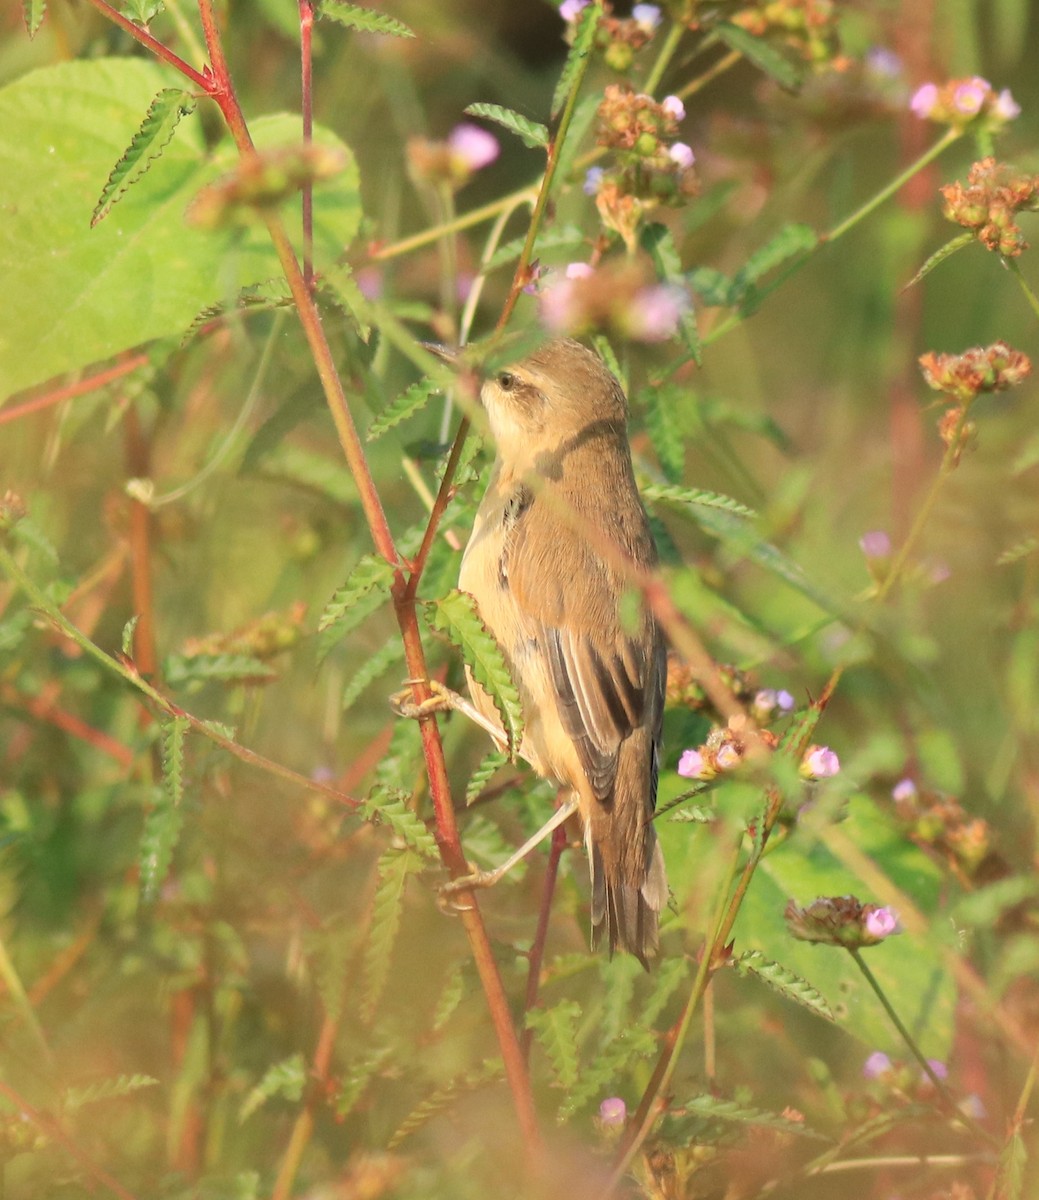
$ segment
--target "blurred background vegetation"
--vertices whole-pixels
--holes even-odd
[[[119,340],[124,314],[99,262],[67,306],[47,274],[73,236],[40,220],[58,186],[83,230],[111,167],[157,89],[150,73],[112,101],[110,144],[77,129],[74,96],[35,72],[149,56],[92,6],[55,1],[32,41],[12,5],[0,17],[3,203],[0,363],[18,388],[0,409],[0,483],[25,505],[9,558],[84,635],[117,659],[122,648],[166,697],[326,791],[234,757],[196,731],[184,732],[45,618],[14,575],[0,580],[0,1150],[7,1197],[114,1194],[144,1197],[603,1195],[617,1133],[596,1114],[615,1095],[634,1108],[688,991],[727,876],[735,830],[760,801],[760,785],[733,780],[692,801],[714,803],[714,821],[660,820],[675,902],[654,972],[587,952],[587,887],[581,854],[564,853],[540,979],[530,1075],[550,1149],[542,1177],[531,1179],[463,926],[436,904],[443,871],[407,814],[431,820],[418,725],[393,718],[387,700],[406,674],[391,603],[378,591],[352,602],[333,646],[316,632],[321,611],[373,545],[299,326],[289,307],[229,304],[240,286],[278,274],[260,229],[183,233],[206,299],[143,339]],[[687,98],[680,136],[695,151],[699,196],[653,216],[672,230],[706,344],[699,366],[678,346],[611,343],[632,395],[632,440],[640,483],[717,492],[757,511],[755,523],[718,524],[688,504],[653,503],[671,595],[740,690],[784,689],[807,711],[837,665],[844,673],[814,735],[841,756],[841,774],[817,786],[808,819],[790,813],[753,880],[734,932],[736,953],[757,950],[818,988],[832,1021],[733,971],[719,972],[671,1081],[671,1108],[620,1185],[623,1194],[661,1196],[1026,1196],[1035,1185],[1028,1057],[1039,1033],[1039,944],[1036,940],[1038,438],[1034,384],[977,402],[975,443],[940,491],[898,589],[877,607],[860,537],[882,530],[901,546],[939,469],[938,411],[915,360],[1001,340],[1034,355],[1036,314],[999,258],[972,244],[907,289],[927,257],[955,235],[936,193],[987,150],[971,131],[849,232],[815,251],[747,316],[697,298],[697,268],[734,275],[792,222],[831,231],[942,136],[907,107],[917,84],[976,74],[1012,91],[1023,112],[997,140],[999,159],[1039,172],[1035,5],[1022,1],[790,3],[698,5],[655,94],[678,93],[726,56],[711,23],[753,10],[819,16],[827,50],[808,62],[803,39],[773,27],[760,39],[797,68],[798,86],[782,87],[745,54]],[[480,0],[387,0],[383,10],[416,31],[410,40],[315,25],[314,120],[356,157],[359,194],[343,179],[316,187],[318,272],[343,256],[378,311],[372,337],[330,303],[322,316],[360,430],[421,376],[390,328],[452,342],[491,222],[409,244],[404,240],[539,181],[545,157],[500,130],[501,156],[448,198],[409,176],[409,138],[444,139],[474,101],[501,104],[543,123],[568,48],[555,6]],[[973,1126],[963,1134],[845,952],[791,940],[783,907],[845,892],[899,909],[907,931],[870,951],[869,964]],[[247,119],[300,110],[298,9],[282,0],[224,8],[228,63]],[[456,421],[438,397],[365,448],[395,536],[413,553]],[[519,1028],[546,861],[541,852],[480,902]],[[546,818],[553,791],[508,766],[460,819],[467,856],[493,864]],[[141,212],[219,175],[232,162],[214,106],[201,102],[155,170],[182,171],[141,185]],[[543,270],[586,259],[603,231],[579,167],[570,166],[535,251]],[[427,600],[453,588],[489,451],[464,470],[421,587]],[[661,803],[689,792],[676,770],[682,751],[702,743],[713,719],[697,700],[667,712]],[[487,747],[485,736],[455,716],[441,723],[457,805]],[[15,116],[55,95],[53,121],[92,169],[51,176],[42,119],[23,134]],[[167,3],[149,27],[196,68],[205,60],[193,5]],[[47,329],[99,329],[114,312],[105,353],[48,370]],[[582,97],[624,77],[641,86],[671,25],[670,15],[622,74],[593,55]],[[156,275],[136,240],[127,250],[134,322],[168,282],[170,243]],[[490,334],[509,291],[513,261],[488,273],[471,333]],[[723,1118],[684,1102],[708,1094],[787,1119]],[[462,683],[459,653],[430,633],[429,661],[455,687]],[[58,391],[116,365],[128,372],[56,404]],[[521,296],[510,328],[536,325],[537,297]],[[907,778],[921,800],[910,814],[891,795]],[[523,237],[530,207],[518,207],[501,241]],[[827,1174],[831,1145],[856,1171]],[[879,1050],[891,1065],[864,1078],[862,1065]],[[574,225],[577,243],[553,247],[550,235]],[[795,1112],[819,1141],[791,1130]]]

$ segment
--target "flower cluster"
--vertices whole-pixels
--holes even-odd
[[[958,181],[939,188],[944,200],[943,214],[947,219],[973,231],[977,239],[989,249],[1007,257],[1019,256],[1028,245],[1014,219],[1018,211],[1039,211],[1039,176],[1017,172],[989,156],[973,164],[969,170],[966,187]]]
[[[747,719],[742,716],[731,717],[726,727],[714,727],[701,747],[686,749],[681,755],[678,766],[678,774],[686,778],[707,781],[724,772],[731,772],[740,766],[746,754],[750,737]],[[770,731],[757,731],[755,740],[772,750],[778,745],[778,739]]]
[[[585,193],[595,196],[597,207],[605,226],[618,232],[630,249],[634,247],[638,227],[645,213],[661,203],[674,204],[697,193],[698,185],[693,171],[694,153],[687,144],[678,140],[678,125],[686,113],[679,97],[669,96],[659,102],[624,85],[613,84],[607,87],[598,109],[597,145],[613,153],[613,166],[590,168],[585,180]]]
[[[927,353],[918,360],[927,384],[933,389],[946,394],[950,406],[939,419],[938,430],[943,441],[953,452],[953,462],[957,464],[963,451],[971,442],[976,432],[975,423],[967,418],[969,406],[980,393],[1001,391],[1017,385],[1030,375],[1032,367],[1029,357],[1001,341],[986,347],[975,347],[958,355]]]
[[[838,52],[837,7],[833,0],[763,0],[758,3],[739,10],[731,17],[731,21],[756,37],[777,39],[814,69],[827,68],[845,69],[849,60]]]
[[[784,915],[790,933],[799,940],[845,947],[853,949],[875,945],[901,931],[895,913],[888,907],[862,902],[853,896],[820,897],[807,906],[797,906],[792,899],[787,905]]]
[[[444,141],[434,141],[418,136],[409,137],[406,148],[409,171],[416,182],[431,185],[445,185],[455,190],[468,182],[474,173],[496,160],[500,152],[500,144],[490,132],[472,123],[464,122],[456,126]]]
[[[548,283],[540,294],[540,315],[542,323],[553,333],[580,336],[594,330],[607,331],[625,339],[647,342],[666,341],[674,335],[691,306],[688,294],[679,287],[656,282],[647,266],[640,261],[609,262],[595,269],[586,263],[571,263],[565,270],[564,276]]]
[[[970,816],[955,799],[932,792],[921,792],[912,779],[907,777],[897,783],[891,793],[897,819],[912,840],[919,845],[938,851],[960,870],[971,876],[991,850],[991,838],[989,826],[983,819]]]
[[[667,676],[666,701],[667,707],[678,707],[698,711],[709,707],[709,701],[700,682],[689,666],[675,655],[669,655]],[[747,673],[730,664],[714,664],[717,680],[742,704],[749,705],[753,703],[758,692],[755,682]],[[788,692],[774,694],[788,697]],[[763,723],[767,718],[757,718]]]
[[[932,82],[925,83],[916,90],[910,100],[910,108],[918,117],[960,129],[976,121],[982,121],[991,129],[998,129],[1018,116],[1021,110],[1007,88],[997,94],[990,83],[982,77],[974,76],[964,79],[952,80],[940,86]]]
[[[660,6],[650,4],[635,4],[630,18],[620,18],[612,16],[610,5],[604,3],[604,14],[600,20],[595,36],[595,48],[601,53],[606,64],[615,71],[626,72],[632,64],[635,54],[651,40],[662,19]],[[571,40],[582,12],[591,0],[564,0],[559,13],[567,23],[567,39]]]

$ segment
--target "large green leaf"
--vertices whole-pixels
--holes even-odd
[[[201,187],[233,169],[238,155],[228,139],[207,156],[198,113],[184,118],[157,162],[132,186],[109,216],[92,230],[90,216],[109,176],[140,127],[156,93],[182,82],[174,71],[139,59],[98,60],[66,63],[31,72],[0,91],[0,269],[4,282],[0,303],[0,399],[63,372],[75,370],[151,339],[182,333],[204,307],[234,298],[241,288],[281,273],[264,227],[206,233],[184,223],[185,210]],[[332,134],[317,130],[316,141],[344,152],[348,166],[334,181],[317,189],[315,207],[315,256],[319,265],[333,260],[356,233],[360,218],[357,173],[352,156]],[[260,148],[299,142],[299,120],[283,113],[252,122],[252,133]],[[298,238],[298,206],[285,205],[282,210],[294,238]]]

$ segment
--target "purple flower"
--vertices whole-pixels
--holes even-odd
[[[783,712],[789,712],[793,710],[795,706],[795,699],[787,690],[779,690],[776,694],[776,706]]]
[[[900,931],[897,916],[891,908],[884,906],[872,910],[866,915],[864,925],[866,931],[872,938],[884,939]]]
[[[583,188],[584,194],[591,196],[596,195],[601,188],[605,173],[603,168],[599,167],[590,167],[586,173]]]
[[[453,129],[447,139],[447,143],[450,149],[469,170],[474,171],[488,165],[498,157],[500,149],[497,139],[485,129],[470,123],[461,123]]]
[[[963,116],[975,116],[981,109],[992,90],[988,81],[980,77],[975,76],[961,83],[954,89],[952,103],[955,110]]]
[[[741,756],[738,748],[730,743],[721,746],[716,755],[716,761],[717,765],[720,770],[730,770],[739,766],[741,761]]]
[[[943,1081],[948,1078],[948,1066],[941,1060],[929,1058],[927,1062],[934,1074],[938,1079]]]
[[[654,285],[642,289],[637,293],[627,315],[627,324],[630,335],[639,340],[650,342],[665,341],[676,333],[681,319],[690,308],[688,296],[681,288],[671,285]]]
[[[1014,99],[1009,89],[1003,89],[999,94],[993,105],[992,111],[995,116],[1004,121],[1012,120],[1021,114],[1021,109]]]
[[[368,300],[379,300],[383,293],[383,279],[381,271],[377,267],[371,266],[361,267],[356,273],[355,279],[361,294]]]
[[[862,1074],[867,1079],[876,1079],[892,1069],[891,1059],[884,1053],[880,1051],[875,1051],[867,1057],[862,1069]]]
[[[866,63],[869,70],[875,75],[887,78],[896,78],[901,74],[903,66],[901,59],[896,53],[885,47],[874,47],[866,54]]]
[[[930,117],[935,107],[938,97],[938,88],[936,84],[929,82],[920,86],[913,95],[910,101],[910,109],[917,116],[923,119]]]
[[[859,541],[860,548],[865,556],[870,559],[886,558],[891,555],[892,545],[889,535],[884,530],[874,530],[863,534]]]
[[[830,747],[820,746],[815,746],[810,748],[804,757],[801,766],[801,774],[810,779],[820,779],[835,776],[840,770],[840,763],[837,755]]]
[[[599,1112],[599,1118],[603,1125],[610,1126],[619,1126],[624,1124],[626,1120],[626,1105],[623,1099],[616,1097],[611,1097],[601,1101]]]
[[[581,279],[588,278],[594,275],[594,268],[589,264],[582,262],[571,262],[565,269],[565,275],[567,279]]]
[[[569,24],[577,20],[581,12],[588,4],[590,0],[564,0],[559,10],[561,18]]]
[[[676,121],[680,121],[685,118],[686,112],[682,101],[677,95],[668,95],[661,103],[661,107],[665,113]]]
[[[915,798],[917,794],[917,787],[912,779],[906,777],[899,781],[892,790],[892,798],[897,802],[902,802],[909,801]]]
[[[693,779],[700,778],[704,768],[704,758],[698,749],[686,749],[682,754],[678,763],[677,772],[682,777]]]
[[[632,10],[632,17],[642,31],[649,34],[653,33],[660,23],[661,19],[661,10],[657,5],[649,4],[636,4]]]
[[[680,142],[676,142],[669,147],[668,154],[671,160],[682,170],[686,170],[692,167],[695,160],[695,156],[692,150],[687,144]]]

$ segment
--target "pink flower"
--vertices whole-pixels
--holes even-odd
[[[840,765],[837,754],[830,747],[820,746],[814,746],[809,748],[803,759],[800,770],[801,775],[810,779],[819,779],[832,777],[839,773]]]
[[[680,142],[676,142],[669,147],[668,154],[669,158],[682,170],[686,170],[692,167],[695,160],[695,156],[692,150],[687,144]]]
[[[603,1125],[616,1126],[623,1125],[626,1120],[626,1105],[623,1099],[616,1097],[611,1097],[601,1101],[599,1112],[599,1118]]]
[[[889,535],[884,530],[876,530],[865,533],[859,540],[859,545],[864,555],[868,558],[886,558],[890,556],[892,547]]]
[[[954,90],[952,100],[953,107],[959,113],[965,116],[975,116],[981,109],[992,90],[988,81],[978,76],[974,76],[958,85]]]
[[[551,284],[543,289],[540,295],[539,313],[542,322],[549,331],[556,333],[566,333],[573,330],[584,313],[575,291],[575,281],[571,279],[564,279]]]
[[[866,914],[864,925],[866,931],[872,938],[884,939],[900,931],[897,917],[893,910],[886,906],[873,909]]]
[[[1009,89],[1003,89],[999,94],[992,108],[993,114],[1003,121],[1013,120],[1021,114],[1021,109],[1014,99]]]
[[[698,749],[686,749],[682,754],[678,763],[677,772],[681,777],[696,779],[700,777],[704,768],[704,758]]]
[[[496,138],[485,129],[470,123],[461,123],[453,129],[447,139],[447,144],[455,156],[471,171],[478,170],[494,161],[500,153],[500,147]]]
[[[862,1074],[867,1079],[875,1079],[885,1074],[893,1068],[889,1056],[880,1051],[875,1051],[867,1057],[862,1069]]]
[[[912,779],[906,777],[899,781],[892,790],[892,798],[897,802],[904,802],[909,801],[915,798],[917,794],[917,787]]]
[[[686,112],[682,101],[677,95],[668,95],[661,103],[661,107],[665,113],[676,121],[680,121],[685,118]]]
[[[737,747],[731,744],[726,744],[721,746],[716,755],[716,761],[717,765],[720,770],[732,770],[739,766],[741,761],[741,755]]]
[[[568,264],[565,270],[565,275],[567,279],[579,279],[588,278],[594,275],[594,268],[589,264],[582,262],[573,262]]]
[[[559,10],[561,18],[568,23],[573,22],[577,20],[581,12],[588,4],[590,0],[565,0]]]
[[[670,285],[654,285],[642,289],[636,294],[627,314],[627,325],[630,335],[635,339],[650,342],[666,341],[676,333],[681,319],[690,308],[688,296],[678,287]]]
[[[910,101],[910,109],[914,114],[922,119],[929,118],[935,107],[938,97],[938,86],[931,81],[920,86],[913,95]]]

